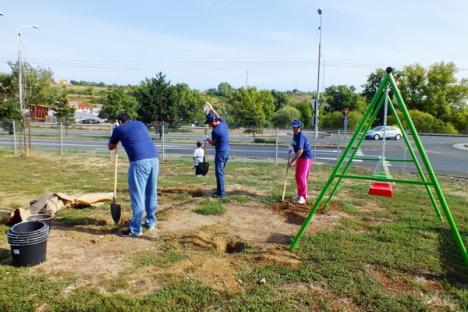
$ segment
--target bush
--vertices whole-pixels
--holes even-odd
[[[256,143],[260,143],[275,144],[276,142],[276,140],[275,139],[267,138],[255,138],[253,142]]]
[[[334,111],[336,112],[327,113],[323,115],[320,119],[321,124],[320,127],[327,129],[342,129],[344,126],[343,121],[343,117],[342,112],[338,111]],[[349,115],[348,130],[354,130],[357,126],[362,118],[362,113],[355,111],[351,111]]]
[[[273,121],[273,125],[276,127],[283,128],[288,128],[293,120],[301,118],[301,112],[296,108],[288,105],[283,107],[274,113],[272,121]]]
[[[410,110],[409,112],[416,128],[418,132],[441,133],[451,134],[455,134],[459,133],[451,123],[445,123],[441,120],[438,119],[432,115],[428,113],[417,110]]]

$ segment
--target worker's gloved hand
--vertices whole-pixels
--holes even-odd
[[[210,136],[209,135],[205,135],[205,138],[204,138],[207,142],[210,138]]]
[[[211,111],[213,107],[212,106],[209,102],[205,102],[204,106],[203,108],[205,113],[207,114]]]
[[[289,146],[288,153],[293,153],[294,151],[293,147],[291,146]]]

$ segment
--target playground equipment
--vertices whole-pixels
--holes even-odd
[[[397,183],[417,185],[423,185],[430,199],[438,218],[442,221],[442,216],[437,203],[430,187],[433,187],[449,225],[457,246],[466,265],[468,265],[468,253],[447,203],[435,173],[427,156],[409,113],[392,74],[393,69],[388,67],[381,84],[377,90],[350,141],[340,158],[300,229],[289,246],[290,251],[295,248],[331,186],[334,185],[324,206],[326,208],[337,191],[342,179],[372,180],[369,193],[391,197],[393,193],[392,183]],[[376,118],[377,114],[386,103],[389,108],[395,120],[402,131],[403,138],[407,148],[411,155],[411,159],[386,159],[385,154],[385,139],[382,145],[382,155],[378,157],[358,156],[356,154],[364,139],[367,132]],[[413,162],[421,179],[419,180],[394,179],[390,176],[386,161],[399,162]],[[383,169],[375,171],[373,176],[347,174],[348,169],[354,159],[379,161]],[[389,97],[389,89],[396,99],[396,104],[404,117],[428,176],[426,176],[418,159],[392,101]],[[384,116],[386,121],[386,112]]]
[[[388,100],[389,88],[387,87],[385,91],[384,107],[383,128],[382,151],[380,158],[378,162],[374,171],[374,177],[381,178],[392,179],[388,166],[386,159],[386,134],[387,122]],[[393,187],[392,183],[388,182],[372,181],[369,189],[368,194],[373,195],[389,197],[393,197]]]

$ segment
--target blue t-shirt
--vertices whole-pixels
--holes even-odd
[[[292,145],[295,153],[300,149],[303,149],[303,152],[300,158],[306,158],[310,159],[313,158],[313,152],[311,148],[307,138],[304,133],[301,131],[296,134],[293,135],[293,141]]]
[[[120,140],[128,156],[130,162],[145,159],[155,158],[158,157],[158,152],[156,147],[150,137],[148,129],[142,122],[131,120],[115,128],[109,141],[110,144],[117,144]]]
[[[219,124],[212,129],[212,140],[216,140],[215,150],[216,152],[220,152],[229,151],[229,130],[226,123],[222,118],[218,118],[219,122]]]

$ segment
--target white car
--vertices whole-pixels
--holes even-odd
[[[369,130],[366,134],[366,138],[369,139],[379,140],[383,138],[384,134],[384,126],[379,126]],[[402,136],[401,130],[399,128],[391,126],[387,126],[385,130],[385,133],[386,139],[391,139],[400,140]]]

